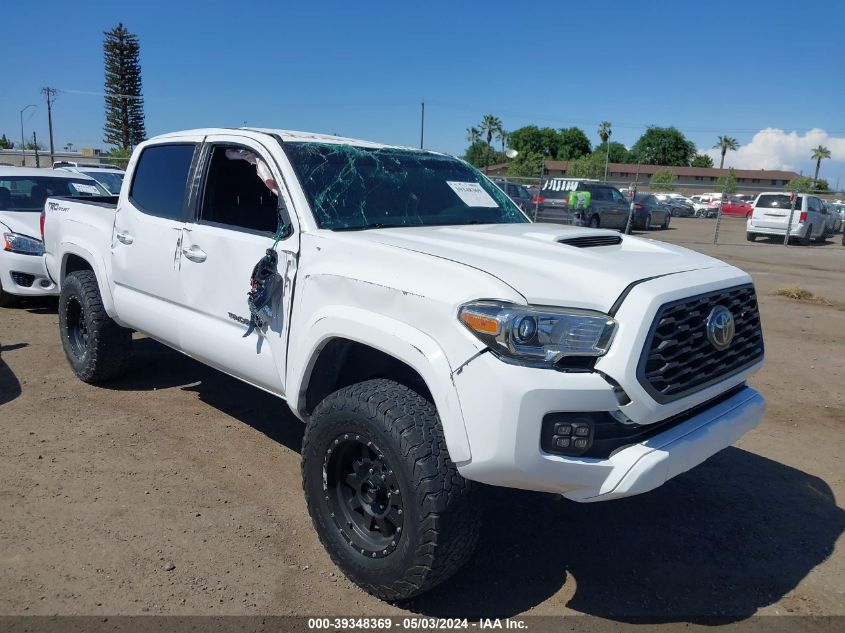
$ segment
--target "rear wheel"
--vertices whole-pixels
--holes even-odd
[[[651,214],[648,214],[645,219],[643,227],[643,230],[650,230],[652,225],[652,218]]]
[[[799,239],[799,243],[803,246],[809,246],[812,238],[813,225],[809,225],[806,231],[804,236]]]
[[[386,600],[400,600],[421,594],[451,577],[469,558],[477,542],[480,520],[473,483],[462,478],[449,457],[441,425],[434,406],[416,392],[391,380],[375,379],[346,387],[328,396],[316,408],[307,425],[302,450],[303,485],[308,509],[321,542],[342,572],[369,593]]]
[[[748,233],[747,231],[746,236],[747,241],[752,242],[756,241],[757,235],[757,234],[749,232]]]
[[[91,270],[70,273],[64,280],[59,300],[59,315],[60,335],[65,354],[76,376],[84,382],[93,383],[114,379],[125,371],[131,350],[131,331],[120,326],[111,319],[104,309],[96,278]]]

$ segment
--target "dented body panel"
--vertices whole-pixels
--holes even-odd
[[[592,249],[565,243],[570,238],[617,236],[609,231],[529,223],[518,210],[503,213],[501,223],[373,228],[342,225],[338,231],[324,228],[351,204],[345,196],[359,185],[355,170],[338,178],[318,201],[307,189],[314,173],[295,167],[285,149],[285,143],[313,143],[329,147],[328,156],[348,152],[351,165],[363,148],[384,149],[380,144],[299,132],[207,129],[165,135],[145,142],[133,153],[116,209],[63,200],[48,204],[46,219],[46,262],[52,278],[60,286],[70,263],[86,263],[96,273],[108,314],[124,326],[134,328],[212,366],[286,399],[297,416],[306,421],[310,413],[307,398],[321,354],[338,339],[360,344],[396,360],[421,378],[438,411],[451,457],[464,477],[496,485],[557,492],[583,502],[645,492],[725,447],[761,420],[763,400],[743,383],[763,361],[671,402],[658,403],[641,386],[636,367],[658,309],[669,301],[751,283],[748,274],[715,259],[665,243],[627,236]],[[518,306],[568,308],[614,318],[616,334],[606,354],[580,369],[531,366],[501,358],[457,319],[462,305],[483,300]],[[205,166],[215,144],[230,144],[248,152],[279,200],[280,229],[275,237],[203,221]],[[734,395],[666,431],[601,458],[552,455],[540,448],[542,418],[553,412],[609,412],[642,427],[697,409],[727,393]],[[197,144],[186,188],[184,218],[165,220],[149,216],[129,195],[138,161],[146,148],[188,142]],[[246,299],[253,264],[274,246],[282,288],[267,309],[273,314],[266,328],[253,331]],[[479,219],[502,201],[484,182],[449,182],[461,201],[475,200]],[[440,154],[411,149],[425,177],[426,161],[452,161]],[[381,219],[358,199],[355,219],[375,223]],[[393,185],[407,188],[407,174],[396,172]],[[139,237],[158,223],[155,241]],[[374,169],[389,169],[390,151]],[[456,160],[455,173],[470,169]]]

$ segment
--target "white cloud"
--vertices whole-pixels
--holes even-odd
[[[775,128],[766,128],[756,133],[748,143],[741,145],[737,151],[729,151],[725,158],[725,167],[752,169],[778,169],[800,171],[811,175],[816,163],[810,159],[812,148],[822,145],[830,149],[832,161],[845,161],[845,138],[830,136],[824,129],[814,128],[802,135],[795,131],[789,132]],[[720,149],[707,149],[705,153],[713,158],[715,167],[719,165],[720,157]],[[821,177],[825,174],[825,163],[831,161],[823,161]]]

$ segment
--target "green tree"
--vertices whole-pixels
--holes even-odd
[[[654,173],[649,182],[650,188],[660,191],[670,191],[674,190],[675,185],[677,178],[670,170],[661,170]]]
[[[27,141],[24,145],[24,149],[33,151],[37,149],[40,151],[44,151],[45,147],[42,143],[38,142],[37,144],[31,141]]]
[[[132,150],[125,148],[113,148],[109,153],[109,158],[104,162],[118,167],[122,169],[126,169]]]
[[[662,127],[650,126],[631,148],[629,160],[637,163],[668,166],[689,166],[696,153],[695,145],[684,136],[680,131],[673,127]]]
[[[491,114],[486,114],[483,118],[481,123],[479,129],[483,136],[486,140],[486,144],[488,148],[488,156],[492,154],[493,150],[492,143],[494,136],[498,134],[503,129],[501,121],[499,118]],[[488,167],[488,163],[485,163],[484,167]]]
[[[500,129],[496,133],[497,138],[501,144],[501,152],[504,153],[507,140],[508,141],[509,133],[500,127]]]
[[[519,153],[516,158],[511,161],[508,166],[508,177],[514,177],[522,176],[525,177],[539,177],[544,166],[544,155],[534,152],[530,152],[525,154]]]
[[[501,153],[496,151],[490,147],[483,141],[478,141],[470,146],[466,151],[463,157],[464,160],[477,167],[484,169],[494,164],[507,162],[505,156]]]
[[[800,176],[789,181],[784,188],[787,191],[794,191],[798,193],[824,193],[829,191],[829,183],[824,179],[816,181],[808,176]]]
[[[14,143],[12,142],[3,134],[0,138],[0,149],[14,149]]]
[[[598,152],[593,153],[577,158],[571,162],[567,171],[567,177],[571,177],[595,179],[602,179],[604,174],[605,160],[605,156]]]
[[[709,155],[703,154],[696,154],[693,158],[691,162],[691,167],[697,167],[712,168],[714,165],[713,159]]]
[[[727,175],[719,177],[716,181],[716,191],[724,191],[729,194],[737,193],[737,177],[734,169],[730,168]]]
[[[719,149],[721,154],[720,167],[718,168],[722,169],[724,165],[725,157],[728,150],[735,151],[739,148],[739,143],[735,138],[727,136],[718,136],[717,142],[714,146],[715,149]]]
[[[819,173],[821,160],[831,158],[831,153],[829,149],[820,145],[812,149],[811,159],[816,160],[816,164],[814,176],[814,181],[818,181],[818,175]]]
[[[510,132],[508,136],[508,143],[511,148],[516,150],[521,154],[525,154],[536,153],[548,158],[554,158],[557,154],[560,139],[557,132],[553,129],[548,127],[540,128],[534,125],[528,125]]]
[[[557,149],[556,158],[560,160],[573,160],[590,154],[592,150],[591,144],[585,133],[580,128],[574,127],[564,128],[559,130],[559,145]]]
[[[609,138],[612,134],[611,123],[607,121],[602,121],[598,129],[597,133],[601,140],[603,144],[607,143]]]
[[[622,143],[616,142],[602,143],[596,147],[593,151],[594,154],[600,154],[600,155],[608,158],[608,162],[613,163],[626,163],[628,160],[628,150]],[[608,154],[608,146],[609,148],[609,157]]]
[[[106,120],[104,128],[104,142],[125,149],[131,148],[143,141],[146,136],[140,61],[139,57],[140,49],[138,38],[119,23],[117,27],[104,33],[105,38],[103,44],[105,63],[105,90]]]
[[[466,129],[467,133],[466,139],[470,146],[482,140],[481,139],[481,133],[479,129],[475,127],[471,127]]]

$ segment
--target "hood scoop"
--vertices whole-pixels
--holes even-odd
[[[590,235],[568,238],[559,240],[559,243],[580,248],[590,248],[594,247],[618,245],[623,241],[620,235]]]

